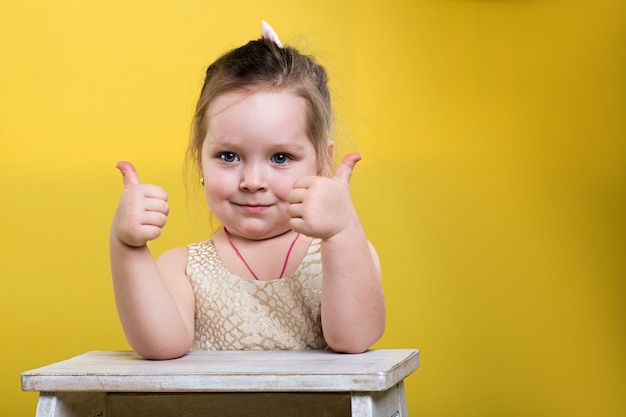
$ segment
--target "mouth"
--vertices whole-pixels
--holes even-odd
[[[235,203],[235,205],[241,209],[243,211],[247,213],[261,213],[265,211],[271,207],[270,205],[250,204],[239,204]]]

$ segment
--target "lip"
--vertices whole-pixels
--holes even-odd
[[[256,214],[257,213],[261,213],[265,211],[271,207],[270,205],[266,205],[246,204],[239,204],[235,203],[235,205],[245,212],[248,213]]]

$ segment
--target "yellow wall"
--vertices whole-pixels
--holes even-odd
[[[182,184],[181,167],[191,112],[205,65],[221,52],[258,35],[261,18],[268,19],[284,38],[319,56],[331,73],[339,120],[349,149],[364,153],[354,178],[355,198],[370,237],[381,253],[389,311],[388,330],[377,347],[419,347],[423,366],[407,380],[409,408],[414,416],[624,416],[626,379],[624,316],[626,265],[626,12],[623,0],[488,0],[285,1],[262,2],[228,1],[30,1],[0,0],[0,252],[2,339],[0,346],[0,416],[33,416],[37,394],[20,392],[19,373],[90,350],[127,348],[114,308],[107,259],[108,228],[122,184],[113,164],[121,158],[134,161],[145,181],[161,184],[171,192],[172,215],[164,237],[154,245],[155,252],[207,236],[202,206],[186,195]]]

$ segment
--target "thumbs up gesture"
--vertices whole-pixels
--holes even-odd
[[[287,197],[289,204],[288,213],[291,218],[290,225],[295,231],[314,238],[328,239],[359,221],[358,216],[352,202],[350,194],[350,181],[354,167],[361,158],[360,154],[349,154],[344,157],[333,178],[314,176],[303,177],[295,182],[292,190]]]
[[[142,184],[133,165],[128,162],[120,162],[115,166],[122,172],[124,188],[112,225],[112,234],[124,244],[136,247],[144,246],[149,241],[158,238],[161,234],[162,229],[165,225],[169,209],[167,192],[162,188],[156,185]]]

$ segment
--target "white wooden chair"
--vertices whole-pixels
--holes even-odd
[[[340,354],[327,351],[193,351],[181,358],[167,361],[147,361],[130,351],[91,351],[67,360],[22,373],[22,390],[40,392],[36,417],[84,417],[235,416],[254,416],[301,417],[314,416],[407,417],[407,411],[403,380],[419,366],[419,351],[407,349],[380,349],[358,354]]]

